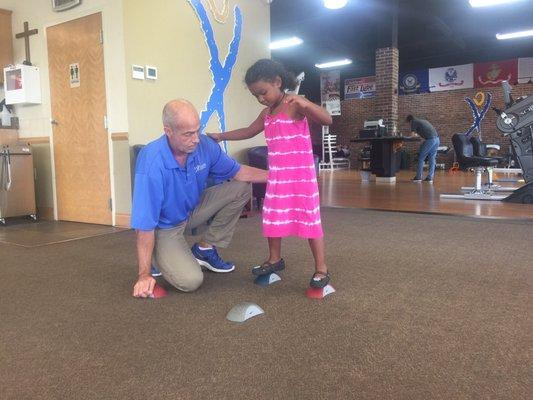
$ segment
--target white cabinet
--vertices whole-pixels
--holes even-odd
[[[39,68],[34,66],[20,65],[15,65],[4,68],[4,87],[6,104],[41,104],[41,90]]]

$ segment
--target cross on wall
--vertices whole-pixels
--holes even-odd
[[[15,35],[16,39],[24,38],[25,42],[25,52],[26,58],[24,62],[22,63],[25,65],[32,65],[31,63],[30,54],[30,50],[29,37],[38,33],[38,30],[36,29],[29,30],[29,26],[28,21],[24,22],[24,31]]]

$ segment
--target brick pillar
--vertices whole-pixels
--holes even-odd
[[[396,134],[398,125],[398,84],[399,62],[399,52],[397,48],[387,47],[389,48],[381,48],[376,50],[375,71],[376,69],[376,92],[374,114],[376,117],[383,118],[384,122],[388,129],[390,135]]]

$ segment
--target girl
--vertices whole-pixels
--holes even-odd
[[[216,140],[241,140],[253,137],[264,130],[268,149],[268,158],[269,172],[266,193],[263,206],[263,234],[268,238],[269,254],[268,260],[252,269],[253,275],[265,275],[285,268],[285,263],[281,255],[281,238],[292,235],[308,239],[315,262],[315,272],[310,282],[310,287],[323,288],[328,284],[330,277],[325,263],[323,233],[321,225],[318,187],[308,123],[308,118],[322,125],[331,125],[332,119],[326,110],[300,96],[286,93],[286,90],[293,90],[297,83],[293,74],[287,71],[280,63],[267,59],[261,59],[249,68],[245,77],[245,82],[250,91],[265,108],[254,122],[248,127],[222,133],[207,134]]]

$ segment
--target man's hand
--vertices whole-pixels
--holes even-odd
[[[134,286],[133,295],[134,297],[143,298],[151,297],[156,283],[155,279],[149,274],[144,274],[139,276],[137,281]]]
[[[220,142],[222,139],[222,135],[219,133],[207,133],[206,131],[206,135],[210,137],[217,142]]]

